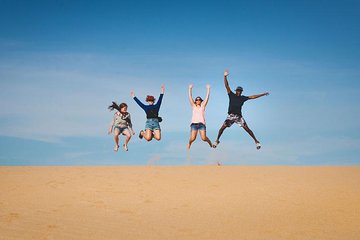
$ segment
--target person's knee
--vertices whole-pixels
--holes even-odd
[[[162,140],[161,139],[161,135],[159,134],[154,134],[154,137],[152,137],[158,141]]]
[[[145,140],[150,141],[152,140],[152,135],[150,134],[145,134],[144,137]]]
[[[161,138],[161,131],[159,130],[155,130],[153,133],[153,138],[154,138],[159,141]]]
[[[200,134],[201,139],[204,141],[208,140],[207,139],[206,132],[204,131],[203,130]]]

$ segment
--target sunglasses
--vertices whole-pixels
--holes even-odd
[[[195,101],[201,101],[201,99],[195,99]]]

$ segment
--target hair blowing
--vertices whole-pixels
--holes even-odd
[[[119,111],[120,112],[121,112],[121,108],[126,107],[127,107],[127,104],[125,103],[121,103],[119,106],[116,102],[112,102],[112,106],[111,104],[108,108],[111,112],[112,111],[115,109]]]

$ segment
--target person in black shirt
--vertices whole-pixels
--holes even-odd
[[[158,100],[156,104],[155,105],[155,100],[154,96],[149,95],[146,97],[146,101],[148,105],[143,104],[135,95],[134,91],[131,91],[131,95],[137,104],[145,111],[147,120],[145,126],[145,131],[141,130],[139,134],[140,139],[144,138],[148,141],[151,141],[153,138],[160,142],[161,138],[161,130],[159,122],[161,122],[162,118],[158,116],[163,97],[165,91],[165,87],[163,84],[161,87],[161,93]]]
[[[224,75],[224,82],[226,89],[228,93],[229,99],[228,116],[219,130],[217,138],[213,146],[216,147],[220,142],[219,140],[224,130],[228,127],[230,127],[235,123],[244,128],[247,133],[252,137],[255,142],[257,150],[261,148],[261,144],[256,138],[254,134],[245,121],[242,115],[242,107],[245,102],[250,99],[255,99],[260,97],[269,95],[269,93],[267,92],[261,94],[249,96],[245,96],[241,95],[243,90],[242,86],[237,87],[235,93],[231,92],[228,82],[227,77],[229,74],[228,70],[225,70]]]

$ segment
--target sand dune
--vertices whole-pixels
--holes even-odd
[[[0,239],[8,240],[15,239],[125,239],[157,239],[219,239],[223,240],[242,239],[360,239],[360,167],[292,167],[192,166],[190,167],[0,167]]]

